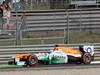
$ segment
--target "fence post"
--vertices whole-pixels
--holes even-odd
[[[22,45],[22,37],[23,39],[22,32],[24,31],[20,30],[20,45]]]
[[[67,8],[67,44],[69,44],[69,10]]]
[[[82,31],[82,19],[81,8],[80,11],[80,31]]]
[[[31,0],[31,11],[33,8],[33,1]]]
[[[41,41],[41,44],[44,44],[44,39],[42,37]]]
[[[17,10],[19,9],[15,8],[16,16],[16,45],[18,45],[18,11]],[[14,3],[16,3],[15,5],[17,8],[17,2]]]
[[[64,30],[64,38],[63,42],[66,43],[66,33],[67,35],[66,31],[66,27]]]

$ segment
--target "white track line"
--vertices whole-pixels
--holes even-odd
[[[92,61],[91,64],[100,64],[100,61]]]

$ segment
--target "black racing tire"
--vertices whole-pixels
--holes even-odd
[[[8,61],[8,65],[10,65],[14,64],[14,61]]]
[[[39,65],[38,64],[38,58],[34,55],[32,55],[28,57],[27,61],[27,65],[28,65],[32,67]]]
[[[44,65],[45,63],[45,65],[49,65],[49,61],[45,61]]]
[[[82,63],[86,64],[90,64],[92,60],[92,56],[88,53],[85,53],[83,54],[81,60],[82,58]]]

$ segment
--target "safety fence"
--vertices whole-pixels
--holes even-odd
[[[17,1],[13,0],[5,0],[6,2],[10,2],[10,4],[13,10],[28,10],[26,9],[30,10],[34,10],[33,9],[39,10],[44,9],[44,10],[49,9],[61,9],[76,8],[81,8],[79,7],[84,8],[84,7],[87,8],[91,8],[95,7],[99,8],[100,5],[100,1],[98,0],[15,0]]]
[[[7,30],[3,30],[3,31],[8,32],[9,36],[10,37],[6,40],[9,40],[14,39],[10,42],[6,44],[9,45],[23,45],[40,44],[47,44],[64,43],[95,43],[95,42],[99,43],[100,38],[98,38],[100,33],[99,28],[100,30],[100,10],[99,8],[96,8],[92,9],[67,9],[49,10],[36,10],[27,11],[29,10],[22,11],[16,11],[18,12],[12,11],[13,21],[14,19],[14,24],[12,28]],[[1,35],[0,37],[2,37],[0,40],[2,40],[2,42],[5,42],[5,37],[3,40],[3,37]],[[6,43],[1,44],[0,42],[0,45],[4,45]],[[0,30],[2,31],[2,29]],[[10,32],[11,34],[9,34]]]
[[[17,1],[11,0],[7,0],[5,1],[10,2],[10,4],[13,10],[33,10],[33,9],[37,10],[41,10],[42,8],[42,10],[51,9],[57,9],[68,8],[68,4],[69,5],[67,0],[15,0]]]
[[[11,60],[13,59],[10,57],[20,54],[33,53],[41,53],[50,52],[50,50],[54,48],[55,44],[50,44],[46,45],[29,45],[15,46],[0,46],[0,62],[1,64],[6,63]],[[57,44],[61,46],[64,45],[70,46],[77,49],[77,47],[78,49],[80,45],[90,45],[94,46],[95,56],[94,54],[94,58],[97,62],[98,61],[100,60],[100,43],[96,43],[92,44]]]
[[[69,30],[75,30],[82,29],[82,30],[86,29],[84,30],[89,29],[98,29],[100,28],[99,24],[100,24],[99,18],[100,20],[100,10],[99,8],[96,8],[92,9],[66,9],[50,10],[40,10],[36,11],[36,10],[31,11],[25,10],[27,11],[19,11],[18,10],[17,15],[16,12],[12,12],[12,15],[16,18],[16,14],[18,17],[18,19],[17,17],[19,24],[18,22],[19,26],[21,22],[22,23],[23,18],[25,20],[27,25],[26,24],[26,28],[31,29],[35,30],[33,29],[35,28],[37,30],[43,29],[43,30],[47,28],[48,29],[50,27],[54,27],[54,29],[57,28],[62,28],[60,27],[67,28],[69,25]]]

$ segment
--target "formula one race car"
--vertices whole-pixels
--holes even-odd
[[[26,66],[36,66],[38,64],[56,64],[67,63],[65,64],[70,63],[77,63],[90,64],[94,57],[94,47],[92,46],[79,46],[79,48],[77,49],[67,46],[58,46],[56,45],[53,50],[49,50],[52,52],[48,53],[44,53],[30,54],[22,54],[12,57],[13,59],[13,61],[9,61],[9,64],[21,65]]]

